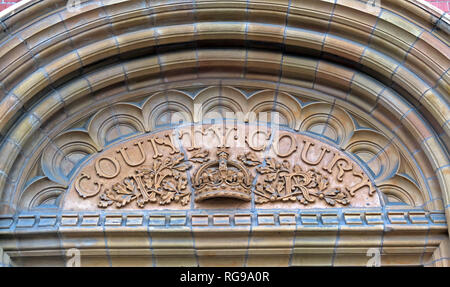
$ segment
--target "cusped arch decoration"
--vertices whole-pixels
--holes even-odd
[[[368,165],[373,173],[374,177],[382,181],[393,176],[393,174],[397,173],[400,163],[400,158],[399,151],[395,146],[391,145],[389,139],[377,131],[365,129],[361,129],[354,132],[345,147],[346,150],[357,156]]]
[[[142,106],[142,112],[143,114],[145,127],[147,132],[154,130],[159,127],[166,125],[176,125],[179,121],[184,122],[191,122],[193,117],[193,106],[191,97],[181,91],[173,90],[162,92],[160,92],[145,100],[144,104]]]
[[[317,135],[326,137],[332,141],[340,145],[344,145],[349,140],[356,128],[350,116],[342,109],[335,105],[327,103],[311,103],[305,106],[300,117],[299,128],[302,131],[309,132]]]
[[[247,100],[243,93],[237,89],[232,87],[227,87],[217,86],[215,87],[209,87],[202,90],[195,96],[194,103],[194,108],[196,107],[194,122],[209,122],[214,119],[225,118],[229,117],[234,118],[238,118],[248,113]]]
[[[31,210],[35,209],[44,208],[58,209],[60,205],[61,198],[67,188],[54,182],[45,177],[37,177],[25,187],[24,191],[19,201],[19,205],[22,210]]]
[[[274,122],[295,130],[302,113],[300,104],[295,99],[295,98],[288,94],[283,92],[270,90],[263,90],[252,94],[248,101],[249,103],[249,115],[246,120],[249,122],[257,121],[264,122]],[[279,118],[273,118],[273,113]]]
[[[354,221],[368,224],[439,224],[449,222],[450,187],[449,28],[449,17],[420,0],[382,0],[379,6],[368,6],[366,1],[289,1],[275,0],[251,1],[112,1],[82,1],[80,10],[68,10],[64,1],[23,0],[19,9],[0,12],[0,22],[5,31],[0,41],[0,214],[19,216],[22,212],[48,200],[57,205],[55,189],[67,196],[67,188],[72,185],[77,171],[102,151],[128,140],[159,132],[167,128],[184,128],[200,120],[194,104],[207,103],[212,111],[225,110],[247,114],[252,111],[279,112],[287,129],[333,146],[359,163],[379,191],[384,192],[394,201],[403,201],[406,205],[385,205],[366,216],[344,209],[336,211],[336,217],[342,216],[344,224]],[[273,225],[294,221],[297,227],[317,222],[324,224],[336,222],[331,211],[324,215],[303,215],[303,208],[274,216]],[[228,220],[240,224],[273,224],[263,216],[260,221],[253,205],[230,204],[235,209],[249,210],[250,220],[241,214]],[[169,140],[193,144],[183,152],[183,158],[196,153],[198,162],[206,157],[201,145],[186,136]],[[137,142],[126,150],[115,151],[115,156],[129,155],[128,162],[138,165],[141,146]],[[255,152],[262,152],[267,146],[254,142],[272,137],[268,131],[248,136]],[[226,222],[224,215],[218,220],[202,215],[192,222],[210,224]],[[300,155],[305,142],[299,142],[297,149],[281,147],[280,154]],[[179,188],[174,195],[181,202],[194,192]],[[323,150],[317,145],[311,147],[315,155],[305,158],[312,163]],[[432,255],[422,243],[420,260],[431,259]],[[258,158],[267,163],[271,160],[244,154],[243,160],[250,164]],[[298,175],[302,172],[292,162],[285,173]],[[168,136],[152,143],[170,149]],[[243,260],[258,262],[258,256],[249,251]],[[188,203],[183,211],[188,218],[196,209]],[[183,123],[168,121],[173,113],[179,113]],[[101,166],[115,167],[112,160],[100,162]],[[431,238],[439,227],[424,230]],[[182,187],[186,177],[173,176]],[[83,188],[102,188],[99,182]],[[243,121],[247,126],[254,122],[250,116]],[[222,134],[211,142],[218,147]],[[283,167],[283,160],[278,159],[273,165]],[[271,192],[263,184],[258,192]],[[301,262],[294,256],[285,262]],[[173,222],[183,222],[179,213]],[[295,253],[298,248],[282,246]],[[157,219],[171,225],[171,219]],[[287,136],[282,140],[289,145],[291,139]],[[158,200],[172,202],[171,196]],[[283,202],[275,210],[285,210],[283,206]],[[447,216],[436,220],[435,214]],[[57,212],[65,210],[60,204]],[[156,200],[149,195],[148,202]],[[199,136],[207,132],[200,129]]]
[[[389,202],[389,197],[391,197],[397,200],[391,202],[400,202],[409,205],[416,205],[420,206],[425,202],[424,198],[420,191],[417,187],[411,180],[404,176],[400,175],[395,176],[379,186],[380,190],[387,196]]]
[[[131,104],[122,104],[108,107],[97,113],[93,116],[87,124],[87,130],[91,137],[93,138],[97,145],[103,147],[116,140],[122,137],[130,136],[131,135],[144,132],[142,113],[139,107]]]
[[[208,101],[204,101],[205,94],[201,92],[192,98],[180,91],[172,90],[170,100],[159,91],[142,101],[143,105],[128,103],[120,103],[109,105],[107,109],[102,109],[87,120],[85,128],[70,129],[62,134],[44,150],[41,160],[42,173],[55,182],[66,185],[73,185],[82,199],[100,194],[106,184],[94,181],[86,185],[91,179],[90,172],[83,172],[77,176],[76,183],[74,173],[89,155],[90,159],[103,149],[108,149],[118,143],[104,140],[100,144],[95,141],[105,136],[101,129],[92,129],[93,124],[102,127],[109,123],[108,129],[121,128],[121,120],[111,121],[116,117],[110,111],[117,111],[121,117],[139,119],[137,126],[154,126],[154,133],[171,127],[177,130],[192,124],[191,120],[181,123],[157,128],[158,116],[151,116],[150,111],[161,114],[159,106],[182,106],[190,113],[187,107],[194,107],[195,103],[204,102],[206,106],[215,109],[221,109],[224,98],[242,97],[239,101],[234,101],[235,105],[234,109],[239,112],[248,111],[239,118],[230,119],[224,114],[216,113],[216,120],[227,126],[215,125],[198,129],[193,127],[185,131],[167,135],[150,141],[138,141],[126,147],[120,147],[115,155],[95,160],[95,173],[106,179],[116,178],[120,172],[120,162],[131,167],[141,166],[145,161],[146,156],[152,149],[157,159],[161,155],[159,144],[170,148],[170,155],[177,150],[195,151],[203,157],[199,162],[208,160],[214,152],[211,148],[229,147],[228,142],[239,139],[251,150],[258,152],[266,151],[272,145],[275,152],[280,158],[279,163],[273,162],[273,166],[287,163],[285,172],[290,172],[288,165],[296,166],[296,162],[284,163],[283,158],[294,155],[301,158],[310,168],[320,162],[330,150],[324,147],[318,148],[308,141],[296,140],[289,133],[279,136],[279,141],[269,144],[265,141],[274,139],[272,135],[287,127],[281,123],[269,123],[272,130],[257,128],[258,124],[250,119],[265,109],[258,110],[261,103],[269,107],[271,113],[279,112],[292,116],[289,126],[300,126],[300,133],[322,139],[350,153],[373,177],[377,185],[382,186],[397,174],[402,177],[405,171],[400,170],[400,151],[407,152],[394,144],[380,132],[367,127],[362,128],[358,125],[369,125],[361,120],[356,125],[354,117],[337,105],[314,102],[301,107],[300,102],[307,101],[306,97],[298,101],[292,96],[286,93],[276,95],[275,91],[266,90],[255,92],[247,100],[236,88],[228,87],[211,87],[203,90],[221,92],[220,96],[208,95]],[[328,110],[331,119],[333,114],[347,130],[341,130],[339,134],[341,141],[335,142],[325,133],[315,133],[310,130],[305,130],[316,115],[325,115]],[[426,192],[421,197],[411,196],[412,200],[405,200],[410,206],[421,206],[424,202],[423,198],[432,200]],[[141,130],[133,137],[124,137],[118,144],[147,133]],[[416,181],[413,194],[424,187],[423,181]],[[409,173],[420,174],[420,166],[410,166]],[[234,125],[246,123],[251,129],[243,131]],[[333,124],[325,120],[321,122],[325,127],[333,127]],[[263,192],[266,187],[256,184],[257,192]],[[258,199],[258,203],[270,200],[271,196]],[[248,163],[247,155],[240,154],[240,158]],[[342,172],[348,171],[346,164],[341,164]],[[73,154],[86,154],[78,160]],[[341,201],[344,207],[350,201],[346,200]],[[178,141],[185,146],[176,148]],[[249,189],[250,179],[246,179],[246,184]],[[304,178],[317,176],[311,173]],[[257,163],[261,164],[266,159],[260,159]],[[155,109],[148,109],[151,103]],[[286,183],[286,179],[282,177],[281,181]],[[202,121],[196,124],[206,124]],[[101,172],[105,168],[110,170]],[[199,110],[204,110],[200,105]]]

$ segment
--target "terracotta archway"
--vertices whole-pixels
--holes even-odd
[[[22,1],[18,8],[0,13],[3,30],[0,49],[0,135],[0,204],[4,249],[19,265],[32,263],[27,251],[47,252],[49,265],[64,262],[64,255],[55,255],[70,247],[93,251],[85,264],[128,264],[121,260],[120,248],[147,250],[149,265],[172,264],[168,256],[174,252],[187,265],[235,264],[244,265],[261,264],[260,257],[268,251],[267,265],[321,264],[326,265],[366,265],[368,248],[381,248],[385,264],[439,265],[446,262],[450,197],[449,152],[450,140],[448,16],[422,1],[382,0],[380,6],[362,1],[163,1],[86,1],[76,10],[67,10],[66,1],[31,1]],[[166,119],[174,112],[181,113],[185,124],[197,123],[207,112],[278,112],[289,137],[313,138],[318,152],[319,141],[330,150],[340,150],[372,184],[380,203],[376,206],[350,205],[321,206],[314,212],[301,205],[275,205],[263,210],[252,203],[247,207],[232,203],[233,211],[216,212],[211,206],[160,209],[153,206],[107,209],[107,214],[91,204],[89,208],[79,208],[86,200],[77,197],[75,182],[88,184],[87,177],[80,177],[94,161],[115,148],[139,151],[138,139],[177,127]],[[223,262],[216,262],[211,254],[222,254],[228,249],[223,237],[236,239],[235,254]],[[34,247],[25,240],[35,230],[50,238],[42,246]],[[121,229],[132,230],[134,243],[121,246]],[[79,243],[76,238],[88,234],[98,243],[89,247]],[[280,160],[292,154],[301,156],[302,148],[279,152]],[[109,160],[117,169],[104,173],[104,178],[120,175],[118,162]],[[22,238],[8,237],[20,228],[26,228]],[[239,166],[232,156],[225,161],[237,171]],[[351,239],[356,234],[369,234],[365,241]],[[398,247],[393,241],[403,234],[408,234]],[[103,254],[106,246],[120,255]],[[164,243],[167,238],[177,238],[173,246]],[[252,120],[244,117],[240,125],[250,124]],[[196,105],[203,106],[205,114],[195,110]],[[146,140],[149,149],[159,143]],[[324,245],[317,244],[317,238],[326,239]],[[303,157],[310,163],[314,157]]]

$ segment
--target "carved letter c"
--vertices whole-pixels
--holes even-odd
[[[80,175],[75,182],[75,188],[79,195],[84,198],[91,197],[97,195],[101,190],[103,186],[103,184],[99,184],[96,182],[94,182],[94,185],[98,186],[97,187],[95,191],[91,192],[86,192],[81,186],[81,181],[86,178],[88,180],[92,179],[91,178],[91,177],[84,173],[81,173]]]

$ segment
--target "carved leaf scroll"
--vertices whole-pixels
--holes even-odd
[[[136,201],[137,205],[142,208],[148,202],[157,202],[161,205],[166,205],[174,201],[180,201],[182,205],[188,204],[190,196],[190,192],[186,191],[187,183],[187,177],[185,172],[192,167],[192,163],[185,161],[183,153],[175,156],[155,160],[152,165],[146,166],[142,166],[134,170],[134,174],[129,175],[120,181],[113,184],[110,189],[106,189],[100,196],[99,207],[105,208],[113,204],[117,207],[121,207],[125,206],[131,202]]]
[[[313,169],[305,171],[298,165],[291,167],[289,162],[285,160],[281,163],[272,158],[265,158],[266,165],[255,169],[263,176],[263,182],[256,183],[255,192],[255,202],[260,204],[277,201],[297,201],[305,205],[315,202],[316,199],[323,200],[329,205],[333,206],[337,203],[344,205],[350,204],[348,193],[339,189],[327,190],[328,186],[328,178],[319,172]],[[244,159],[242,156],[240,159]]]

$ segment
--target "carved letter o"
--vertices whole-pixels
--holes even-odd
[[[287,157],[297,150],[298,144],[297,146],[297,142],[294,136],[290,134],[282,134],[284,135],[280,135],[277,140],[274,140],[273,147],[276,154],[280,157]],[[279,144],[282,138],[284,138],[287,137],[289,138],[291,143],[290,146],[289,151],[283,154],[279,152]]]
[[[116,177],[120,172],[120,165],[118,161],[115,158],[111,157],[101,157],[96,160],[95,167],[96,171],[98,176],[110,179]],[[103,160],[110,161],[114,166],[115,170],[113,174],[108,174],[101,169],[100,162]]]

